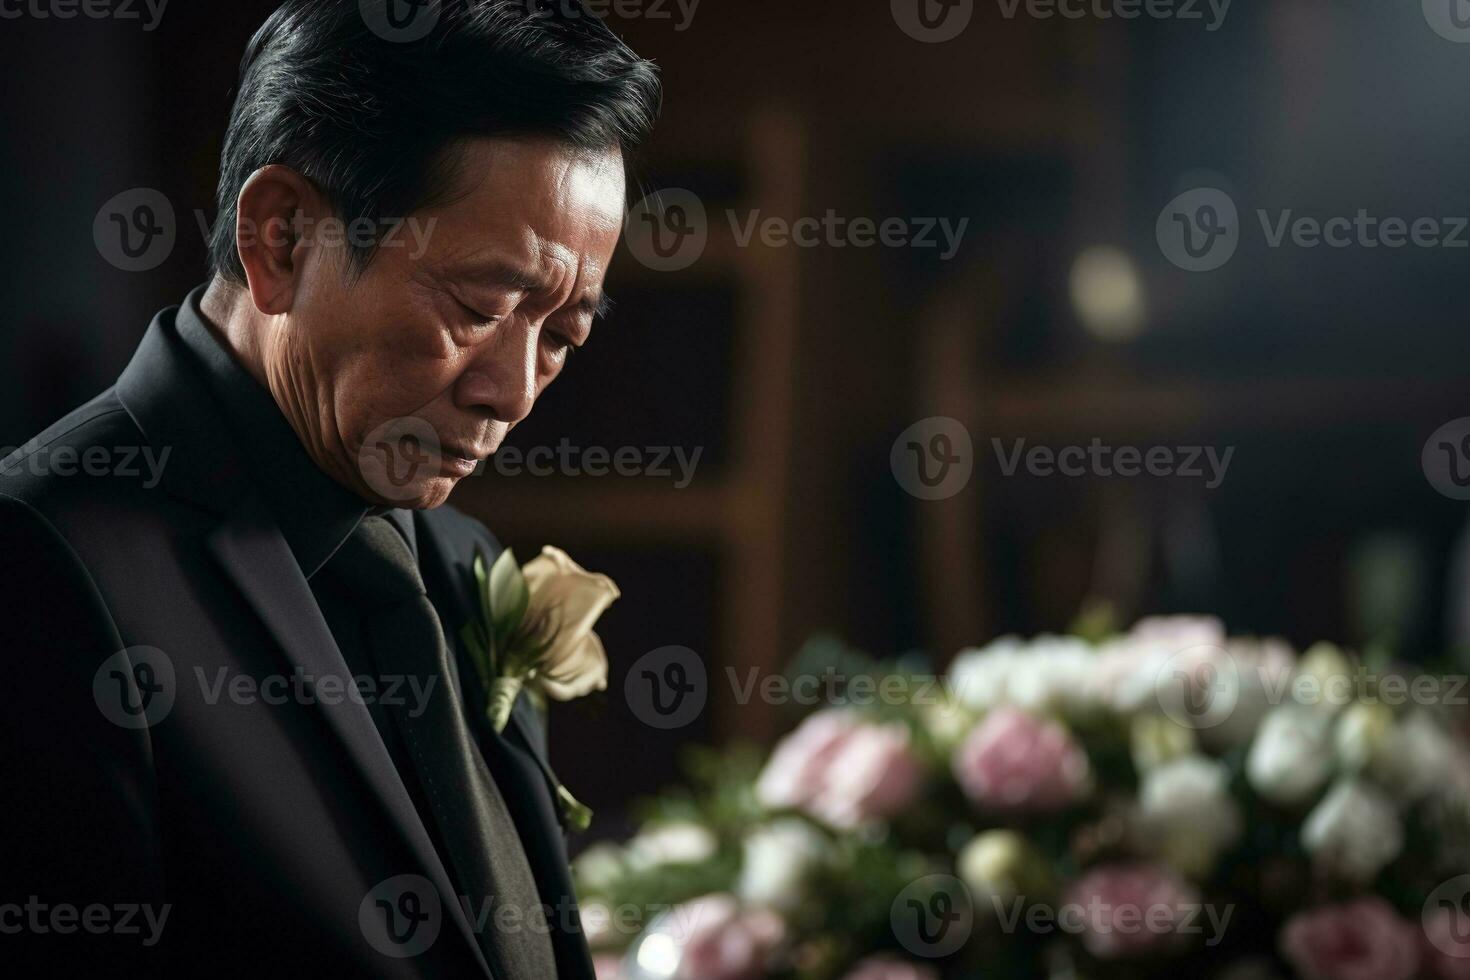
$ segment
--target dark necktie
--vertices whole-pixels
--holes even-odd
[[[449,861],[470,901],[471,919],[483,921],[480,942],[497,975],[508,980],[548,980],[556,975],[554,956],[537,887],[511,814],[474,741],[449,671],[448,652],[440,623],[405,539],[384,517],[366,517],[332,561],[362,603],[365,639],[379,673],[385,675],[437,678],[424,706],[403,698],[389,707],[427,798]]]

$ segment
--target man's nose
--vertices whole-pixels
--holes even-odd
[[[487,408],[496,420],[509,424],[517,423],[529,415],[537,395],[537,337],[539,332],[534,324],[516,323],[502,325],[486,343],[462,378],[459,387],[457,401],[461,407]]]

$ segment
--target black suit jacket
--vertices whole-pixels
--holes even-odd
[[[101,965],[109,975],[272,976],[489,977],[474,931],[499,927],[480,895],[461,902],[365,705],[344,695],[348,670],[293,554],[195,366],[181,347],[172,309],[158,315],[117,385],[43,432],[0,466],[0,653],[7,670],[0,805],[0,961],[43,955],[51,965]],[[542,729],[536,710],[522,697],[503,737],[482,726],[480,748],[511,809],[545,903],[552,907],[553,940],[560,976],[591,979],[593,972],[576,911]],[[469,582],[474,550],[499,550],[485,527],[446,506],[414,515],[421,567],[452,644],[477,607]],[[368,940],[378,885],[404,874],[428,880],[440,901],[437,938],[416,956],[385,955]],[[111,685],[127,686],[141,707],[146,688],[165,688],[172,666],[172,705],[147,726],[116,723],[101,706]],[[219,678],[299,678],[299,693],[267,699],[218,693]],[[141,447],[169,455],[157,486],[138,462]],[[478,684],[463,685],[472,718],[481,718]]]

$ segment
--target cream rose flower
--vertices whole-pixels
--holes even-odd
[[[811,899],[809,885],[813,876],[826,860],[830,849],[827,837],[806,821],[796,818],[778,819],[750,833],[743,842],[743,860],[736,891],[739,898],[749,906],[773,909],[784,914],[793,913]]]
[[[1244,828],[1243,817],[1229,790],[1229,772],[1223,763],[1199,754],[1186,754],[1143,772],[1139,791],[1134,830],[1141,846],[1187,875],[1205,877],[1215,866],[1219,855],[1238,840]]]
[[[1405,843],[1405,833],[1393,800],[1375,787],[1357,779],[1347,779],[1334,786],[1306,819],[1300,831],[1301,842],[1318,867],[1356,883],[1367,883],[1401,854]]]
[[[609,667],[606,653],[593,628],[601,614],[621,595],[616,585],[605,575],[587,572],[560,549],[549,547],[522,568],[507,548],[490,564],[484,555],[477,555],[473,567],[474,583],[481,605],[480,614],[459,633],[471,656],[485,692],[487,719],[497,732],[504,732],[521,691],[528,689],[563,702],[606,688]],[[560,785],[556,795],[571,826],[585,830],[592,813]]]
[[[1318,793],[1330,778],[1336,762],[1330,714],[1294,704],[1287,704],[1274,709],[1266,716],[1249,751],[1246,763],[1246,774],[1251,784],[1261,795],[1278,804],[1289,806],[1306,804]]]
[[[600,637],[592,630],[599,617],[621,595],[618,587],[608,576],[586,571],[560,549],[547,545],[538,557],[528,562],[522,570],[529,593],[526,622],[547,622],[551,631],[550,644],[537,660],[532,678],[549,697],[563,702],[606,688],[609,666]]]

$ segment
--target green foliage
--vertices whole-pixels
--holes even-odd
[[[1071,626],[1070,633],[1091,643],[1099,643],[1118,633],[1118,626],[1116,610],[1112,603],[1097,599],[1090,599],[1085,602]]]
[[[736,842],[765,818],[766,814],[755,798],[754,784],[763,762],[761,751],[749,742],[737,742],[722,750],[693,745],[685,750],[681,762],[687,777],[687,786],[671,789],[662,795],[636,804],[635,809],[645,823],[653,824],[680,821],[691,821],[707,827],[722,841]]]

